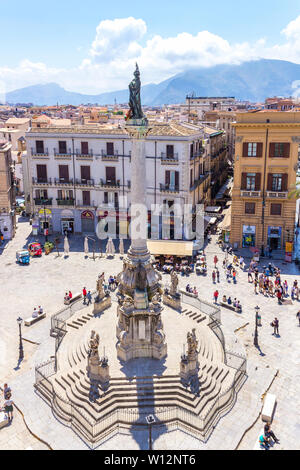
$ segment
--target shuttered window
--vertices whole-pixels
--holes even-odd
[[[81,179],[83,183],[84,181],[84,183],[91,179],[90,176],[90,166],[81,166]]]
[[[255,203],[251,203],[247,202],[245,204],[245,214],[255,214]]]
[[[61,182],[68,182],[69,180],[69,169],[68,165],[59,165],[59,178]]]
[[[277,143],[270,143],[269,154],[270,158],[289,158],[290,154],[290,143],[279,143],[275,142]]]
[[[281,204],[273,203],[271,205],[270,213],[271,215],[275,215],[280,216],[281,214],[281,209],[282,205]]]
[[[89,153],[88,142],[81,142],[81,154],[84,155],[88,155]]]
[[[244,143],[243,146],[243,157],[262,157],[263,145],[262,143],[252,142],[248,142],[250,143]]]
[[[66,154],[67,152],[67,145],[66,141],[60,141],[58,142],[59,146],[59,154]]]
[[[38,165],[36,166],[37,170],[37,179],[39,183],[46,183],[47,181],[47,166],[45,165]]]
[[[113,156],[114,154],[114,143],[108,142],[106,144],[107,155],[109,156]]]
[[[36,153],[39,154],[43,154],[44,152],[44,141],[36,141]]]

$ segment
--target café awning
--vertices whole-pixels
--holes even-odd
[[[230,207],[226,209],[223,213],[224,214],[224,218],[220,223],[218,228],[225,231],[229,231],[231,228],[231,204]]]
[[[148,240],[147,243],[148,249],[152,255],[158,255],[177,256],[181,257],[188,256],[192,257],[193,253],[193,242],[181,241],[159,240]]]

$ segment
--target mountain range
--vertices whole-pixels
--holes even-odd
[[[286,61],[261,59],[259,60],[245,62],[239,65],[218,65],[211,67],[204,67],[191,69],[176,75],[158,84],[149,84],[142,87],[142,104],[150,106],[158,106],[166,104],[184,103],[187,94],[193,93],[197,96],[233,96],[237,99],[258,102],[264,101],[266,97],[279,96],[289,97],[294,93],[293,82],[300,79],[300,65]],[[6,96],[7,102],[11,104],[24,103],[32,103],[36,105],[65,105],[96,104],[103,105],[116,103],[128,103],[129,89],[93,95],[88,95],[67,91],[56,83],[35,85],[9,92]]]

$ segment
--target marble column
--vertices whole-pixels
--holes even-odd
[[[141,261],[145,263],[151,258],[147,246],[148,215],[147,208],[147,200],[146,159],[146,137],[150,129],[148,125],[127,124],[126,130],[132,139],[131,168],[131,225],[132,229],[131,240],[131,246],[128,253],[128,257],[134,262]]]

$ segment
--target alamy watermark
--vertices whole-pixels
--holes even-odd
[[[170,203],[166,204],[152,204],[150,212],[145,204],[131,204],[129,209],[123,208],[119,208],[117,212],[108,205],[102,205],[97,211],[100,220],[97,225],[96,232],[98,238],[103,240],[110,237],[115,238],[130,238],[131,240],[160,239],[168,240],[172,239],[179,240],[196,240],[204,243],[205,220],[204,216],[205,212],[203,203],[195,206],[191,204],[185,204]],[[117,225],[119,229],[117,234]]]

